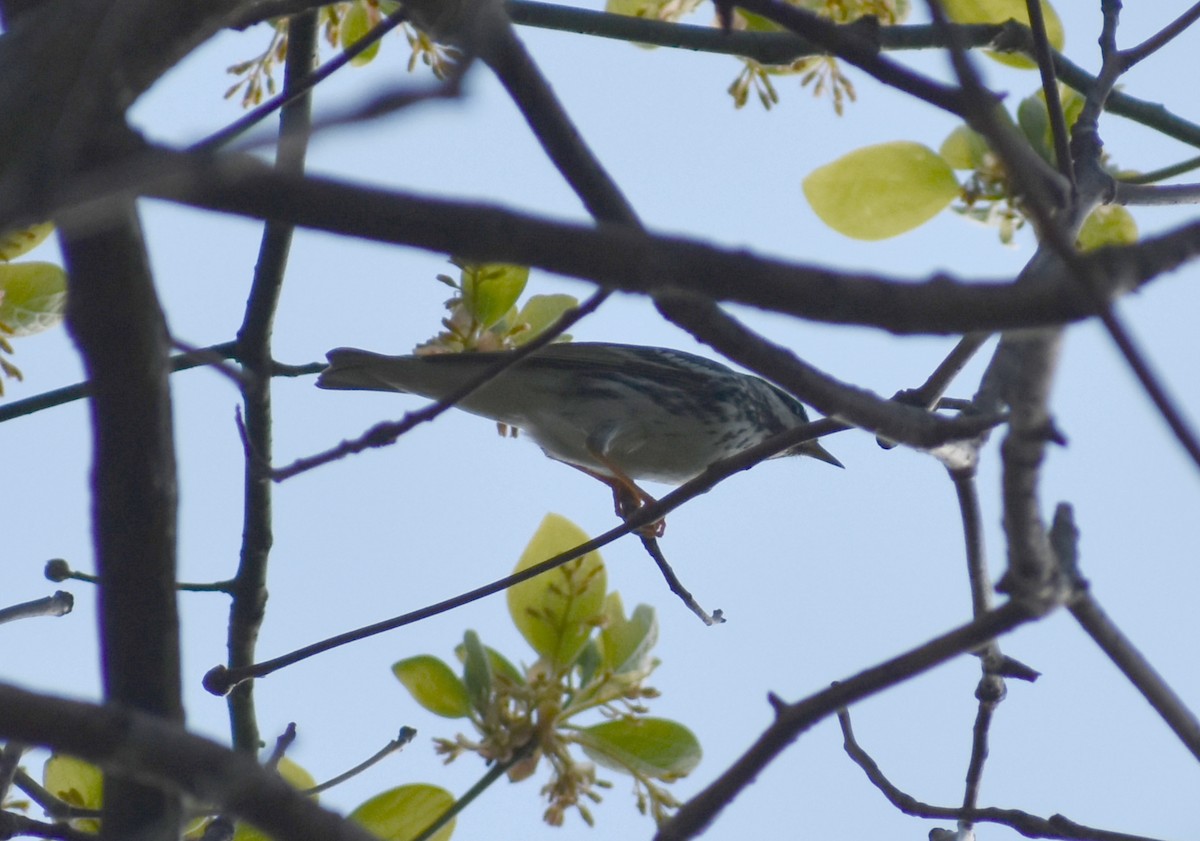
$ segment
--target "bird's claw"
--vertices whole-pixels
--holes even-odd
[[[614,490],[614,499],[615,511],[618,517],[627,522],[641,510],[645,505],[654,504],[656,500],[643,492],[641,497],[622,485],[615,485]],[[636,534],[644,538],[661,538],[665,532],[666,523],[664,518],[635,529]]]

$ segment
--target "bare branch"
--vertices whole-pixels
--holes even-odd
[[[271,395],[272,333],[294,229],[289,223],[270,221],[264,227],[253,279],[236,342],[238,359],[247,375],[240,385],[244,406],[245,463],[243,470],[243,525],[238,567],[232,581],[227,646],[231,668],[253,663],[256,643],[265,613],[267,567],[273,540],[271,483],[263,479],[257,458],[269,462],[272,454],[272,412]],[[317,56],[317,14],[314,10],[289,19],[284,91],[286,102],[281,112],[275,167],[278,171],[299,175],[304,171],[312,114],[311,86],[305,87]],[[256,755],[261,741],[256,717],[252,683],[245,683],[230,693],[227,699],[234,747]]]
[[[1121,59],[1123,67],[1126,71],[1139,62],[1156,52],[1182,33],[1200,18],[1200,3],[1196,3],[1177,18],[1157,33],[1144,41],[1140,44],[1121,53]]]
[[[1010,827],[1028,838],[1059,839],[1063,841],[1156,841],[1147,837],[1103,830],[1078,824],[1060,815],[1042,818],[1014,809],[988,808],[961,809],[931,805],[918,800],[900,789],[889,780],[872,757],[854,738],[848,711],[838,712],[846,753],[865,773],[872,784],[881,791],[891,804],[904,813],[915,817],[931,819],[950,819],[975,823],[993,823]]]
[[[776,704],[776,720],[737,761],[706,788],[682,806],[668,822],[660,826],[656,841],[680,841],[698,836],[710,823],[773,759],[802,734],[818,722],[854,703],[930,669],[960,654],[968,652],[1030,620],[1046,606],[1036,606],[1031,614],[1020,602],[1012,601],[958,628],[794,704]]]
[[[58,617],[65,615],[73,610],[74,600],[72,594],[60,590],[50,596],[0,609],[0,624],[30,618],[47,616]]]
[[[1063,558],[1063,567],[1073,573],[1071,584],[1074,593],[1066,604],[1073,617],[1159,714],[1193,756],[1200,758],[1200,721],[1145,657],[1110,618],[1093,595],[1088,582],[1079,574],[1076,555],[1078,533],[1074,525],[1072,508],[1064,504],[1058,507],[1055,518],[1056,550]]]

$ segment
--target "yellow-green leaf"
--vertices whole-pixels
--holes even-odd
[[[702,756],[700,744],[692,732],[684,726],[671,720],[654,718],[623,718],[609,721],[581,730],[576,735],[576,739],[590,757],[598,763],[614,770],[637,773],[668,781],[684,776],[696,767]]]
[[[903,233],[924,223],[946,207],[959,193],[959,186],[949,163],[934,151],[918,143],[897,141],[858,149],[812,172],[803,182],[804,193],[814,210],[823,222],[844,235],[860,240],[880,240]]]
[[[392,668],[393,673],[421,706],[437,715],[450,718],[462,718],[469,714],[470,705],[465,684],[445,662],[431,655],[419,655],[396,662]]]
[[[518,323],[528,324],[528,330],[514,335],[513,343],[518,346],[523,345],[557,322],[564,313],[578,307],[578,299],[573,296],[564,294],[532,295],[526,302],[514,320]]]
[[[515,625],[536,652],[556,667],[563,668],[570,666],[582,649],[592,631],[601,618],[606,590],[606,573],[598,552],[591,552],[553,570],[511,587],[507,592],[509,610]],[[579,527],[560,515],[548,513],[524,551],[514,571],[519,572],[587,541],[588,537]]]
[[[657,619],[653,608],[647,605],[639,605],[629,619],[625,617],[620,595],[614,591],[608,595],[605,606],[605,622],[601,636],[603,643],[605,665],[615,673],[642,669],[646,663],[650,649],[656,644],[658,635]]]
[[[1040,90],[1021,101],[1017,110],[1018,124],[1022,132],[1043,158],[1053,164],[1055,160],[1052,128],[1044,92]],[[1068,130],[1073,126],[1082,110],[1085,100],[1083,96],[1072,89],[1060,84],[1058,88],[1060,103]]]
[[[496,650],[488,646],[484,646],[491,672],[494,677],[501,677],[514,685],[523,685],[525,681],[524,677],[518,669],[511,662]],[[460,644],[455,647],[455,653],[461,663],[465,663],[467,650],[465,644]]]
[[[31,250],[45,240],[54,229],[53,224],[47,222],[33,225],[27,228],[7,231],[0,235],[0,261],[9,261]]]
[[[309,772],[297,763],[284,756],[279,762],[276,769],[280,776],[292,787],[302,791],[316,787],[316,781]],[[237,822],[232,841],[273,841],[273,837],[264,833],[252,825],[241,822]],[[317,796],[311,794],[311,799],[316,800]]]
[[[62,268],[54,264],[41,262],[23,262],[19,263],[0,263],[0,324],[7,335],[20,337],[40,332],[61,323],[66,304],[67,286],[66,275]]]
[[[476,632],[469,630],[464,633],[464,682],[468,698],[473,707],[482,715],[486,715],[492,693],[492,673],[488,656]]]
[[[947,17],[954,22],[966,24],[979,23],[1002,23],[1011,19],[1028,26],[1029,20],[1026,0],[943,0],[942,6]],[[1065,41],[1065,34],[1060,18],[1050,3],[1045,0],[1040,0],[1049,42],[1054,49],[1061,51]],[[1036,63],[1024,55],[986,50],[985,54],[1004,64],[1018,68],[1027,69],[1036,67]]]
[[[343,49],[348,49],[364,37],[374,26],[371,12],[365,0],[355,0],[345,14],[341,23],[340,29],[341,45]],[[354,66],[364,66],[374,59],[380,49],[380,41],[377,40],[362,52],[352,58],[350,63]]]
[[[975,170],[981,167],[989,148],[987,143],[982,136],[968,126],[964,124],[955,129],[945,138],[938,152],[954,170]]]
[[[1127,209],[1119,205],[1109,205],[1097,206],[1089,215],[1082,226],[1077,239],[1077,247],[1082,251],[1090,251],[1104,246],[1125,245],[1137,242],[1139,233],[1136,222]]]
[[[86,809],[100,810],[103,804],[103,773],[100,768],[75,757],[54,753],[45,763],[43,769],[43,786],[52,794],[69,805]],[[73,828],[96,834],[99,830],[99,821],[90,817],[71,821]]]
[[[484,328],[489,328],[501,320],[513,306],[525,288],[529,273],[528,267],[503,264],[464,264],[462,271],[461,286],[464,304],[469,314]]]
[[[754,13],[741,9],[735,10],[736,20],[741,23],[745,30],[755,32],[776,32],[783,31],[783,27],[773,21]]]
[[[427,784],[410,784],[391,789],[373,797],[355,809],[348,817],[384,841],[410,841],[419,835],[454,804],[454,797],[447,791],[439,787]],[[455,823],[453,819],[431,836],[431,841],[448,841],[453,831]]]
[[[654,19],[674,21],[692,12],[699,4],[701,0],[606,0],[604,11],[615,14]]]

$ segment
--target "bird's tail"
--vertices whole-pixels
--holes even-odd
[[[336,348],[327,354],[329,365],[319,376],[315,386],[326,389],[393,391],[407,391],[410,389],[399,382],[400,378],[393,376],[404,365],[405,357],[393,357],[353,348]]]

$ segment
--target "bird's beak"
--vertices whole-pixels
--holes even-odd
[[[821,446],[818,440],[812,440],[803,443],[796,448],[795,452],[800,455],[804,455],[809,456],[826,463],[844,469],[844,465],[835,457]]]

